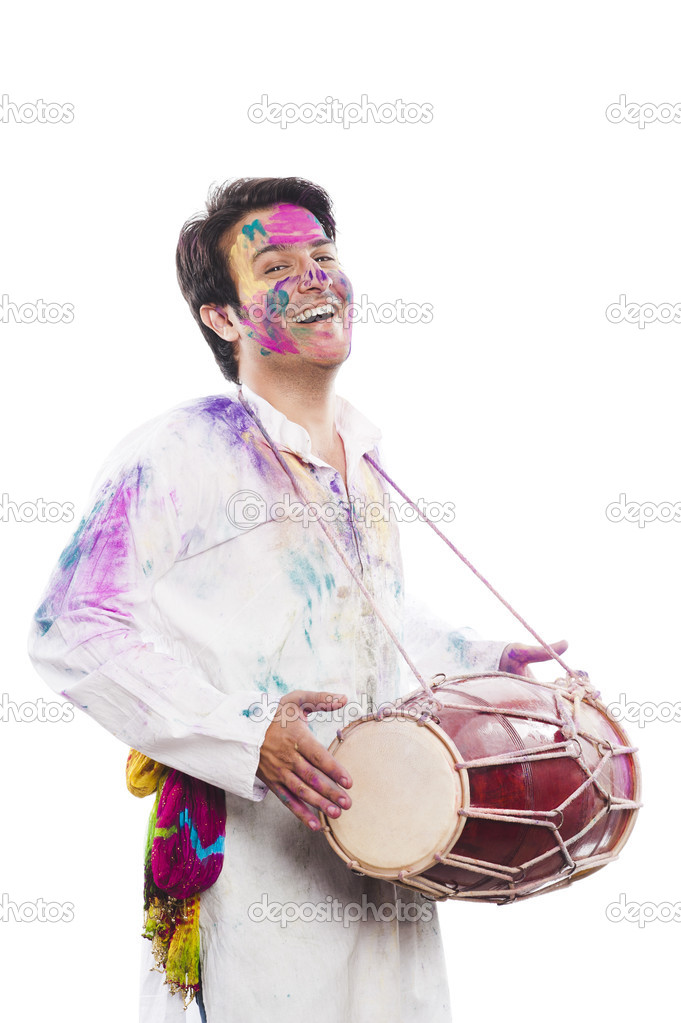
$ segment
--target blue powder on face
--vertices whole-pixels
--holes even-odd
[[[244,225],[241,232],[252,242],[254,239],[256,229],[261,235],[266,236],[266,232],[259,219],[255,219],[251,224]]]

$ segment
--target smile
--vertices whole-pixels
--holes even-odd
[[[326,321],[332,318],[339,307],[337,304],[329,303],[312,308],[308,308],[293,319],[293,323],[313,323]]]

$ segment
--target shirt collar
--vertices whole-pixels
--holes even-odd
[[[304,427],[288,419],[284,414],[245,384],[241,384],[240,388],[246,401],[254,408],[274,442],[283,450],[288,450],[314,465],[328,466],[327,462],[312,453],[312,445],[310,436]],[[344,443],[348,474],[352,473],[362,456],[374,448],[382,435],[378,427],[365,417],[346,399],[336,395],[335,400],[335,425]],[[239,385],[235,388],[238,394]]]

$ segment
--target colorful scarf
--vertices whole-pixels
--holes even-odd
[[[181,992],[185,1009],[199,990],[199,925],[200,893],[215,883],[223,866],[226,816],[225,795],[223,790],[160,764],[135,750],[130,750],[126,766],[126,785],[133,796],[144,797],[156,791],[156,799],[150,816],[146,842],[144,878],[144,936],[152,940],[152,952],[158,969],[165,974],[172,993]]]

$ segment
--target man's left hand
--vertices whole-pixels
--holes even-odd
[[[535,678],[529,666],[532,663],[546,661],[553,659],[543,647],[533,646],[525,646],[513,644],[506,647],[502,653],[498,670],[531,678]],[[556,643],[550,644],[555,653],[560,656],[565,652],[568,646],[568,642],[563,640]]]

